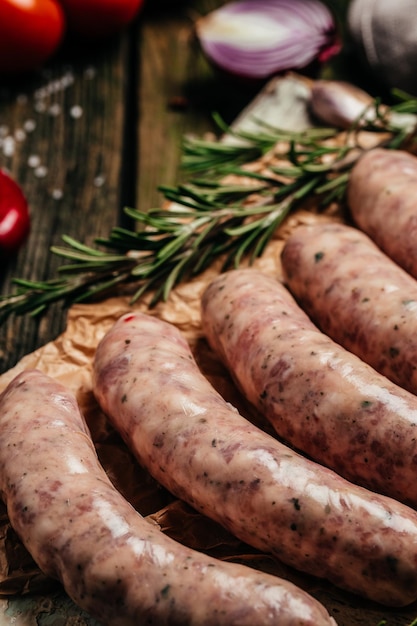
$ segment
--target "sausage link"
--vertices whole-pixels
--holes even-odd
[[[375,494],[348,482],[334,472],[298,454],[245,419],[218,394],[198,368],[187,343],[176,327],[148,315],[131,313],[120,318],[99,344],[94,363],[94,391],[102,408],[138,459],[158,481],[177,496],[221,524],[243,541],[264,552],[272,553],[287,564],[384,604],[405,605],[417,599],[417,513],[393,499]]]
[[[72,599],[104,624],[115,626],[134,626],[146,624],[184,626],[271,626],[278,623],[287,626],[336,626],[324,607],[309,595],[290,583],[239,564],[222,562],[181,545],[164,534],[153,524],[141,517],[113,486],[97,459],[94,447],[73,395],[60,384],[35,369],[17,375],[0,397],[0,490],[6,503],[11,523],[40,567],[47,575],[59,579]]]
[[[229,271],[215,279],[204,292],[202,300],[202,325],[209,343],[227,367],[244,395],[271,423],[280,437],[311,457],[336,471],[349,480],[417,507],[417,397],[394,384],[317,329],[282,283],[254,269]]]
[[[417,212],[416,208],[417,186],[417,160],[416,156],[401,150],[392,150],[377,148],[364,154],[353,168],[350,175],[347,190],[347,200],[353,220],[382,250],[411,275],[417,278],[417,252],[416,248],[417,232]]]
[[[417,395],[417,281],[397,265],[378,248],[367,235],[356,229],[342,224],[327,223],[298,227],[287,240],[281,257],[286,284],[302,307],[325,333],[398,385]]]

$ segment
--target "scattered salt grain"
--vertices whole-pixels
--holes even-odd
[[[82,107],[78,105],[74,105],[70,110],[70,114],[73,119],[79,119],[83,115],[83,111]]]
[[[25,140],[26,138],[26,133],[23,129],[19,128],[17,128],[14,132],[14,137],[16,141],[21,142]]]
[[[63,191],[60,189],[54,189],[51,194],[53,199],[58,200],[62,199],[63,195]]]
[[[39,113],[42,113],[46,111],[46,103],[42,100],[38,100],[40,101],[35,102],[34,107],[35,111]]]
[[[4,156],[9,157],[13,156],[15,149],[15,141],[13,137],[9,135],[10,136],[8,136],[4,138],[2,147]]]
[[[89,80],[93,79],[96,75],[96,68],[92,66],[90,66],[86,68],[84,72],[84,77]]]
[[[55,117],[59,115],[61,112],[61,107],[58,103],[54,103],[49,107],[48,112],[50,115]]]
[[[41,162],[41,160],[39,156],[37,155],[30,155],[27,162],[29,167],[34,168],[36,168],[40,166]]]
[[[67,72],[60,80],[62,89],[63,88],[64,89],[70,86],[74,83],[75,79],[73,73],[71,72]]]
[[[99,175],[95,177],[93,181],[94,186],[98,188],[103,186],[105,182],[105,176],[101,175]]]
[[[62,89],[60,80],[58,79],[53,81],[52,81],[46,86],[46,90],[48,94],[53,94],[58,93]]]
[[[34,93],[34,98],[38,100],[40,99],[44,99],[48,94],[48,91],[46,86],[44,86],[42,87],[37,89]]]
[[[26,133],[29,133],[34,131],[36,127],[36,123],[34,119],[29,119],[24,122],[23,127]]]
[[[47,175],[48,171],[48,169],[46,166],[40,165],[34,169],[34,173],[37,178],[43,178]]]

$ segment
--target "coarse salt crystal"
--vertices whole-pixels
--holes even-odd
[[[71,73],[67,73],[60,79],[61,87],[64,89],[70,86],[74,83],[74,75]]]
[[[71,107],[70,112],[71,117],[75,119],[79,119],[83,114],[83,110],[81,106],[77,105],[73,105],[75,106]]]
[[[45,112],[46,108],[46,103],[42,100],[40,100],[34,104],[34,108],[36,112],[41,113]]]
[[[25,140],[26,136],[26,134],[24,130],[20,128],[19,128],[14,131],[14,137],[16,141],[21,142]]]
[[[54,189],[51,194],[53,198],[53,199],[57,200],[62,199],[63,195],[63,191],[60,189]]]
[[[105,176],[103,175],[99,175],[95,177],[93,183],[95,187],[100,187],[104,185],[105,181]]]
[[[92,79],[95,77],[96,73],[96,68],[92,66],[90,66],[86,68],[84,72],[84,77],[87,79]]]
[[[41,99],[45,98],[48,94],[47,88],[45,87],[40,87],[42,88],[38,88],[34,93],[35,100],[36,99]]]
[[[27,134],[31,132],[36,128],[36,124],[35,120],[31,119],[29,119],[24,122],[23,127]]]
[[[58,116],[59,115],[61,111],[61,106],[57,103],[55,103],[50,106],[48,111],[50,115],[54,116]]]
[[[30,155],[27,162],[29,167],[34,168],[39,167],[41,160],[39,156],[37,155]]]
[[[48,168],[45,166],[39,165],[41,166],[36,167],[34,171],[35,176],[38,178],[43,178],[47,175],[48,171]]]
[[[3,152],[4,156],[13,156],[15,149],[15,141],[13,137],[12,136],[8,136],[4,138],[3,143]]]

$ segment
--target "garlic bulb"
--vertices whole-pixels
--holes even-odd
[[[351,0],[348,10],[347,18],[348,30],[360,56],[375,78],[387,88],[398,88],[413,94],[417,94],[417,76],[416,72],[417,60],[417,0]]]

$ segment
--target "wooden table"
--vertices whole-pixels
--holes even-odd
[[[214,129],[211,114],[218,110],[226,121],[231,121],[255,94],[250,89],[232,84],[212,71],[193,41],[192,24],[199,12],[206,12],[220,1],[174,2],[152,0],[128,32],[103,43],[77,50],[67,45],[54,60],[33,75],[12,80],[0,79],[0,167],[7,169],[20,184],[30,204],[32,227],[29,239],[16,258],[2,262],[0,273],[0,294],[7,294],[14,290],[13,277],[42,280],[55,277],[62,260],[49,252],[51,245],[61,245],[62,235],[66,234],[91,245],[97,236],[107,236],[116,224],[128,224],[122,210],[125,205],[143,210],[160,205],[162,201],[157,185],[178,182],[181,139],[186,132],[201,133]],[[56,337],[65,327],[66,311],[57,304],[42,319],[12,318],[0,328],[0,374],[14,365],[22,356]]]
[[[220,4],[220,0],[176,1],[152,0],[129,29],[113,39],[87,47],[67,43],[54,59],[30,75],[11,78],[0,77],[0,168],[6,169],[20,185],[30,205],[31,229],[29,238],[16,257],[0,262],[0,294],[8,294],[15,290],[13,278],[44,280],[55,277],[62,260],[50,253],[50,246],[62,244],[62,235],[66,234],[91,245],[97,236],[107,236],[114,225],[132,226],[124,215],[123,206],[145,209],[161,205],[163,200],[157,185],[177,183],[181,178],[180,162],[182,137],[189,132],[199,134],[215,130],[211,114],[217,110],[227,122],[231,122],[254,96],[253,90],[230,83],[214,72],[197,48],[193,36],[193,22],[199,13],[206,13]],[[67,312],[60,303],[51,307],[43,317],[12,317],[0,326],[0,374],[6,372],[25,355],[53,340],[65,329]],[[76,607],[65,595],[58,591],[56,595],[13,599],[0,602],[0,624],[21,626],[75,624],[94,626],[96,622]]]
[[[186,132],[202,133],[214,129],[211,117],[212,111],[219,111],[227,121],[232,120],[254,95],[250,91],[228,84],[213,72],[193,43],[192,24],[198,12],[206,12],[221,3],[208,0],[175,2],[152,0],[129,30],[109,41],[78,49],[68,43],[53,60],[31,75],[10,79],[0,78],[0,167],[8,170],[21,186],[29,203],[31,218],[31,231],[28,241],[16,257],[2,262],[0,270],[0,294],[9,294],[14,290],[13,277],[41,280],[56,277],[61,260],[50,253],[50,246],[60,244],[62,235],[67,234],[90,245],[97,236],[107,236],[114,225],[121,224],[131,226],[122,213],[124,205],[145,209],[162,204],[162,197],[157,188],[160,183],[176,183],[181,176],[180,167],[181,139]],[[0,327],[0,374],[12,367],[26,354],[54,339],[65,329],[67,312],[61,303],[51,307],[46,316],[36,319],[27,316],[10,318]],[[1,603],[0,620],[1,625],[58,624],[71,623],[94,625],[94,621],[75,607],[63,593],[52,598],[36,597]]]
[[[0,82],[0,167],[7,169],[20,184],[29,202],[32,228],[28,241],[16,257],[3,264],[0,270],[0,294],[9,294],[13,289],[13,277],[40,280],[56,277],[61,260],[50,252],[51,245],[60,245],[62,235],[66,234],[91,245],[97,236],[107,236],[115,224],[132,226],[122,212],[125,205],[145,210],[162,204],[163,199],[157,185],[178,183],[183,175],[180,169],[181,139],[187,133],[201,134],[215,130],[211,115],[217,110],[226,122],[232,122],[256,95],[256,90],[227,80],[214,71],[203,57],[193,41],[192,24],[199,11],[204,13],[220,4],[221,0],[205,0],[176,2],[152,0],[129,30],[111,40],[91,47],[76,50],[68,45],[46,66],[29,76]],[[23,317],[11,318],[0,327],[0,374],[7,371],[25,355],[57,337],[66,326],[66,311],[60,303],[51,307],[45,316],[38,318]],[[96,622],[73,605],[59,590],[55,596],[22,598],[0,603],[0,624],[21,626],[70,624],[98,626]],[[359,606],[346,607],[341,625],[364,624]],[[391,615],[386,626],[407,626],[410,617],[385,612],[375,614],[375,623],[366,626],[376,626],[382,615]]]

